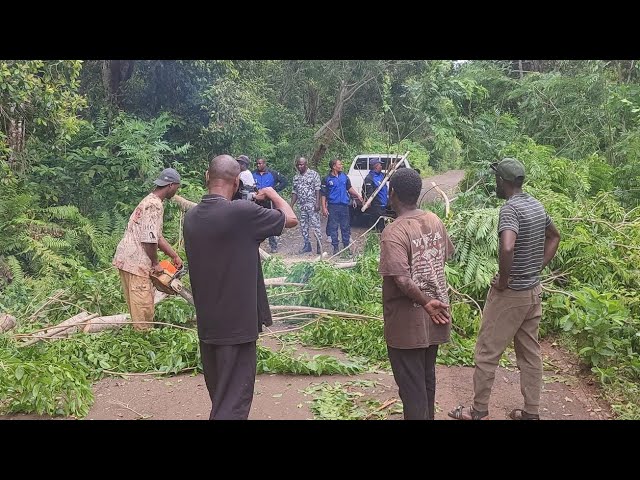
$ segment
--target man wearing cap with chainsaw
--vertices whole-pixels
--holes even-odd
[[[125,233],[116,250],[112,263],[119,271],[121,281],[134,329],[143,330],[151,328],[154,317],[154,290],[150,277],[151,273],[162,273],[163,269],[159,264],[157,250],[159,249],[172,259],[173,264],[180,269],[183,262],[162,235],[163,219],[163,200],[172,198],[180,187],[181,177],[174,168],[164,169],[153,183],[157,186],[138,205],[130,217]]]

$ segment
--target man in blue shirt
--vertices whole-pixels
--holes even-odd
[[[371,170],[364,180],[364,194],[367,199],[371,197],[377,188],[379,187],[386,175],[382,172],[382,163],[380,158],[370,158],[370,166]],[[376,195],[366,212],[376,221],[381,216],[385,216],[386,212],[386,208],[388,201],[388,187],[386,184]],[[385,224],[384,220],[380,220],[376,225],[376,229],[379,233],[383,231]]]
[[[363,201],[361,195],[352,187],[349,177],[343,173],[343,163],[338,159],[332,159],[329,164],[331,171],[323,180],[321,188],[323,209],[323,215],[328,216],[327,229],[332,241],[334,255],[338,252],[338,225],[340,228],[344,247],[347,248],[350,243],[350,219],[349,206],[351,202],[350,194],[355,197],[362,203]]]
[[[275,191],[279,193],[287,186],[287,182],[286,178],[275,171],[267,168],[266,158],[259,158],[256,163],[257,169],[252,172],[255,183],[255,187],[259,190],[268,187],[272,187]],[[277,253],[278,250],[277,237],[273,236],[268,238],[271,251],[271,253]],[[271,200],[266,200],[263,202],[256,202],[260,205],[266,208],[272,208]]]

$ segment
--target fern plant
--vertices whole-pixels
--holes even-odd
[[[482,298],[498,268],[497,262],[498,240],[497,230],[499,208],[484,208],[480,209],[460,212],[448,221],[447,229],[456,249],[454,258],[460,276],[451,282],[459,281],[463,285],[456,285],[467,287],[478,298]]]

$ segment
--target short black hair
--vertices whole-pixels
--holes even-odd
[[[329,167],[331,170],[340,159],[336,158],[329,161]]]
[[[422,180],[418,172],[410,168],[401,168],[392,175],[389,182],[391,188],[402,203],[406,205],[412,205],[416,204],[420,195],[422,188]]]

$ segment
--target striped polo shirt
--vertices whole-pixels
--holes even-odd
[[[520,193],[513,196],[501,207],[499,217],[498,234],[505,230],[510,230],[516,233],[516,240],[514,250],[514,257],[508,285],[512,290],[526,290],[532,288],[540,283],[540,276],[544,255],[545,233],[546,227],[552,223],[551,219],[540,202],[526,193]]]

